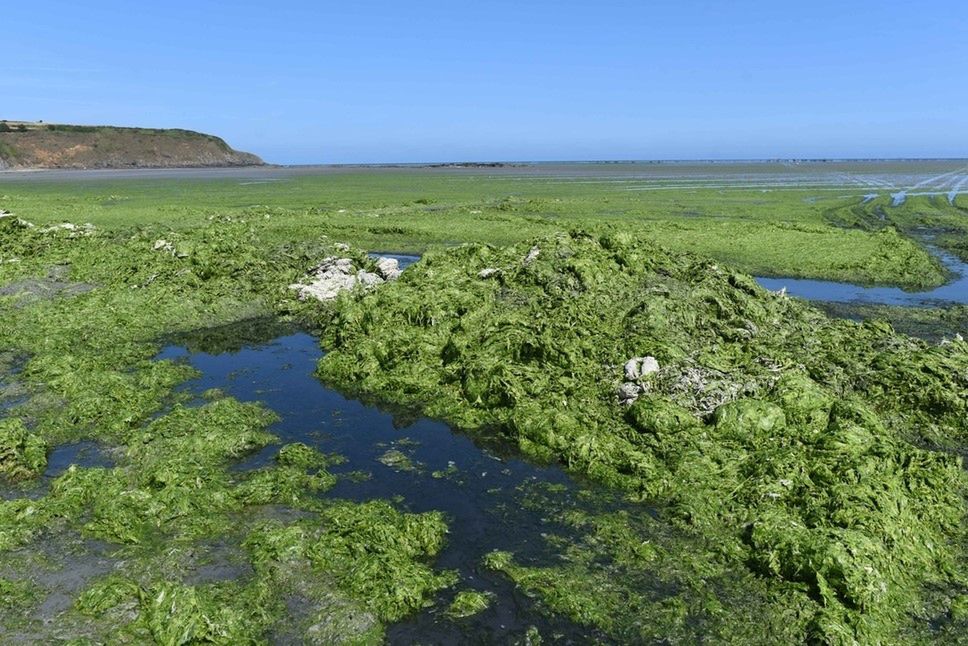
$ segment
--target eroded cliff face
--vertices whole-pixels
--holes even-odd
[[[257,155],[234,150],[223,140],[214,136],[181,129],[154,129],[2,122],[0,126],[0,169],[62,168],[85,169],[247,166],[265,164]]]

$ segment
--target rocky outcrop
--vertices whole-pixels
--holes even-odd
[[[375,263],[376,272],[358,266],[351,257],[327,257],[309,272],[309,282],[289,285],[291,289],[297,292],[300,300],[314,299],[325,302],[333,300],[342,292],[356,288],[369,289],[376,287],[388,281],[396,280],[401,275],[397,260],[390,258],[378,258]]]

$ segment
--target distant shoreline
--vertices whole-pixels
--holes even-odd
[[[368,169],[504,169],[550,166],[659,166],[663,165],[676,166],[788,165],[864,164],[895,163],[968,163],[968,157],[934,158],[928,157],[894,158],[828,158],[806,159],[703,159],[629,160],[548,160],[457,162],[360,162],[334,163],[284,164],[265,163],[194,166],[139,166],[94,168],[34,167],[0,168],[0,175],[27,174],[54,172],[132,172],[228,170],[256,169],[265,170],[290,169],[294,170],[359,168]]]

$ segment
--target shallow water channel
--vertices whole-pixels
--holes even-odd
[[[564,529],[537,510],[524,508],[520,500],[529,487],[547,482],[564,487],[556,496],[575,497],[580,487],[559,468],[532,465],[502,451],[485,449],[445,424],[427,419],[401,416],[344,396],[320,383],[312,374],[323,353],[315,337],[293,330],[260,342],[249,336],[243,348],[221,353],[205,352],[205,337],[165,348],[158,358],[187,361],[202,374],[182,387],[198,394],[215,387],[242,401],[260,401],[281,417],[270,429],[284,443],[301,441],[327,453],[338,453],[348,460],[330,471],[346,476],[361,471],[371,474],[367,479],[345,477],[324,496],[361,501],[379,498],[396,500],[400,507],[412,512],[445,511],[449,526],[447,545],[434,563],[438,568],[459,570],[462,580],[454,589],[443,591],[435,606],[388,629],[388,640],[395,643],[509,642],[524,635],[529,626],[536,626],[545,637],[557,636],[562,642],[582,643],[604,637],[594,631],[539,613],[530,599],[516,591],[507,579],[480,566],[483,555],[494,549],[511,550],[518,557],[534,563],[549,562],[557,557],[546,549],[543,532],[564,533]],[[443,612],[458,589],[490,590],[496,596],[489,609],[473,617],[451,620]],[[242,461],[237,469],[257,468],[270,462],[279,448],[277,443]]]
[[[907,291],[894,287],[869,287],[857,284],[808,279],[756,277],[757,282],[765,288],[775,291],[785,288],[788,294],[808,300],[839,303],[874,304],[927,307],[955,303],[968,305],[968,264],[951,254],[934,247],[929,247],[930,251],[936,255],[953,277],[948,283],[932,290],[920,291]]]

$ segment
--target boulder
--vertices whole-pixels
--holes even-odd
[[[371,289],[391,280],[395,280],[402,273],[395,259],[381,258],[376,261],[377,272],[371,272],[357,268],[351,258],[331,256],[326,258],[309,272],[309,283],[300,283],[289,285],[290,289],[297,291],[300,300],[311,298],[321,301],[332,301],[342,292],[361,286],[365,289]]]
[[[376,260],[377,271],[384,280],[394,280],[400,276],[402,272],[396,259],[381,257]]]
[[[630,405],[636,401],[642,392],[642,388],[637,383],[627,382],[620,385],[616,393],[621,404]]]
[[[358,282],[365,287],[373,287],[385,282],[383,277],[376,273],[368,272],[364,270],[357,271],[356,277]]]

